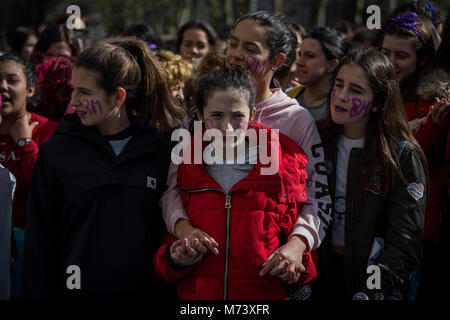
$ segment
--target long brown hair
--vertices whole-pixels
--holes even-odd
[[[418,151],[425,171],[427,174],[427,164],[426,157],[411,131],[408,125],[394,68],[388,59],[380,52],[372,48],[370,49],[357,49],[350,52],[342,61],[336,71],[336,75],[342,66],[348,64],[360,66],[365,72],[373,92],[372,108],[377,108],[376,112],[370,112],[370,117],[367,125],[362,156],[361,168],[364,173],[361,177],[363,186],[374,184],[378,166],[380,168],[383,184],[383,198],[386,200],[393,185],[395,177],[399,176],[405,181],[400,166],[397,147],[399,141],[407,141]],[[343,126],[332,122],[330,107],[328,107],[327,117],[318,124],[323,134],[322,138],[326,144],[337,139],[343,131]]]
[[[141,128],[153,128],[161,132],[167,132],[180,126],[184,111],[178,105],[176,100],[172,96],[166,80],[167,74],[145,44],[141,41],[129,38],[107,40],[97,43],[94,47],[84,50],[77,59],[74,66],[96,71],[100,74],[96,83],[109,94],[113,94],[120,86],[127,92],[125,103],[127,113],[132,123]]]
[[[410,29],[398,23],[392,23],[385,26],[380,37],[378,46],[381,48],[385,35],[393,35],[408,38],[413,48],[417,55],[417,64],[415,72],[411,76],[400,83],[400,87],[403,101],[414,101],[416,98],[416,93],[417,85],[422,75],[421,70],[426,69],[428,65],[432,62],[436,51],[438,47],[438,37],[437,32],[430,20],[424,16],[417,15],[416,22],[422,23],[415,26],[420,34],[420,37]]]

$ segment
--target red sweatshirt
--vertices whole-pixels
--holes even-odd
[[[4,167],[8,168],[15,177],[17,181],[17,187],[14,195],[13,210],[13,226],[18,228],[25,229],[26,211],[28,193],[28,189],[31,179],[34,166],[41,144],[47,140],[52,135],[58,124],[58,123],[36,114],[31,113],[32,116],[29,123],[39,122],[33,132],[32,136],[33,142],[28,143],[23,147],[17,147],[10,135],[0,134],[0,162]]]

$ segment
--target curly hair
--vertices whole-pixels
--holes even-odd
[[[171,91],[178,90],[181,86],[189,77],[193,71],[193,67],[191,63],[181,57],[181,55],[175,54],[167,50],[160,50],[156,52],[156,56],[165,70],[167,74],[168,84]]]

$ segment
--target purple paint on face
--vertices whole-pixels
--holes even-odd
[[[266,65],[266,61],[262,62],[260,61],[256,58],[254,56],[248,55],[247,57],[246,55],[246,60],[248,68],[253,74],[261,76],[264,70]],[[258,72],[259,69],[259,74]]]
[[[2,99],[0,94],[0,110],[2,107]]]
[[[99,112],[99,113],[103,113],[103,112],[100,102],[98,100],[96,101],[91,100],[91,106],[95,113],[96,113],[96,107],[98,108]]]
[[[368,109],[370,108],[371,102],[362,101],[360,98],[352,98],[352,107],[350,112],[349,117],[354,117],[360,115],[362,112],[363,114],[367,113]]]
[[[239,121],[238,126],[238,128],[243,129],[248,127],[248,121],[242,120],[243,121]]]
[[[212,128],[216,127],[214,125],[214,121],[208,118],[206,120],[205,118],[205,123],[207,128]]]
[[[82,101],[81,101],[87,112],[88,113],[91,115],[93,114],[92,110],[91,110],[89,101],[85,98],[83,98]]]

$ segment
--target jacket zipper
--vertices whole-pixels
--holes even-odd
[[[228,277],[229,257],[230,227],[231,204],[231,194],[226,194],[226,201],[225,206],[227,214],[226,227],[226,252],[225,261],[224,282],[224,294],[223,299],[225,300],[227,299],[228,283]]]
[[[231,209],[231,194],[225,194],[226,196],[225,206],[226,212],[226,252],[225,259],[224,278],[224,282],[223,299],[226,300],[228,291],[228,276],[229,260],[230,238],[230,231]],[[181,190],[181,192],[191,193],[195,193],[207,191],[217,191],[224,194],[223,190],[216,188],[202,188],[204,189],[190,190]]]

